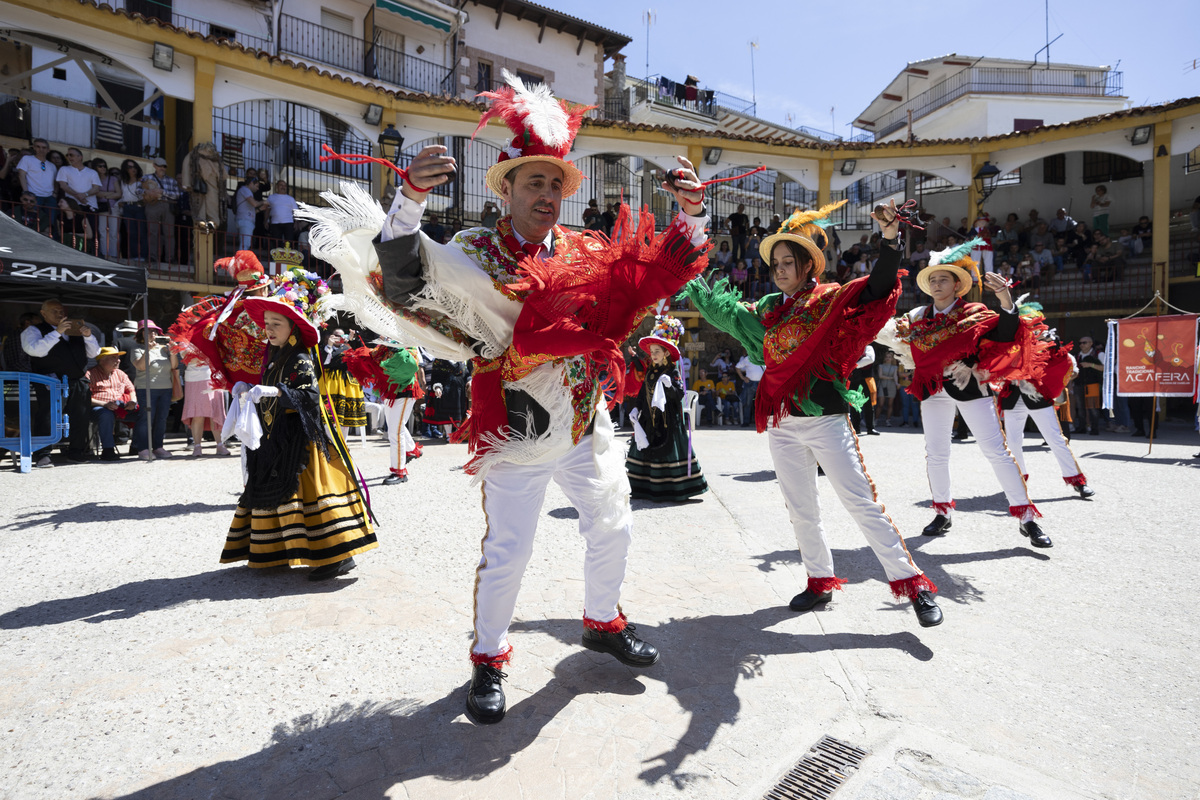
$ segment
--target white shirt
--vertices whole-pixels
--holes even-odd
[[[294,212],[298,207],[297,200],[285,193],[281,194],[277,193],[269,195],[266,199],[270,208],[270,224],[290,224],[294,222]]]
[[[45,197],[54,195],[57,169],[53,163],[48,161],[39,161],[35,155],[25,155],[17,165],[17,170],[26,174],[27,190],[38,197]]]
[[[55,345],[64,338],[57,330],[52,330],[43,336],[37,326],[31,325],[21,332],[20,340],[24,351],[31,357],[40,358],[45,357]],[[95,358],[99,353],[100,346],[94,334],[84,337],[85,353],[89,359]]]
[[[102,185],[97,172],[89,167],[78,169],[69,165],[58,169],[56,181],[66,184],[71,191],[85,194],[94,186],[99,189]],[[97,207],[96,195],[88,195],[84,203],[94,211]]]
[[[765,372],[765,367],[752,363],[748,356],[744,356],[736,363],[736,369],[740,370],[748,381],[755,382],[760,382]]]
[[[237,190],[235,198],[236,210],[235,216],[240,221],[248,221],[253,222],[256,216],[257,210],[253,203],[254,195],[248,186],[244,185]]]

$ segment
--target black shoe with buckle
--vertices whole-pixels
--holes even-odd
[[[801,612],[805,612],[811,610],[819,604],[828,603],[832,598],[832,591],[828,591],[820,594],[813,592],[806,588],[804,591],[797,595],[790,601],[789,608],[794,611]]]
[[[599,652],[609,653],[627,666],[642,668],[651,666],[659,661],[659,652],[654,646],[636,637],[636,627],[631,623],[627,623],[625,628],[617,632],[602,631],[585,627],[582,636],[582,643],[586,648]]]
[[[1020,530],[1021,534],[1029,538],[1032,546],[1040,548],[1047,548],[1052,547],[1052,541],[1045,533],[1035,521],[1031,520],[1020,524]]]
[[[1082,499],[1089,499],[1095,495],[1095,491],[1085,484],[1074,486]]]
[[[310,581],[318,581],[330,579],[343,574],[347,573],[356,567],[356,565],[353,558],[348,558],[341,561],[312,569],[307,576]]]
[[[923,589],[911,602],[918,618],[919,624],[923,627],[931,627],[941,624],[943,620],[943,615],[941,609],[936,603],[932,592]]]
[[[948,532],[952,526],[952,521],[949,516],[941,514],[937,514],[931,523],[926,526],[922,531],[922,535],[927,536],[941,536]]]
[[[477,723],[485,725],[498,723],[504,718],[506,711],[505,695],[501,687],[501,681],[508,676],[496,666],[489,664],[475,664],[466,704],[468,716]]]

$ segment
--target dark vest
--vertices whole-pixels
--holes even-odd
[[[75,380],[83,378],[86,373],[88,360],[83,336],[61,337],[45,357],[38,358],[30,357],[30,363],[34,372],[45,375],[55,374],[60,378]],[[56,327],[44,322],[36,326],[44,337]]]

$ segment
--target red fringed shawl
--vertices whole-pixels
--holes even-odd
[[[179,354],[196,358],[211,368],[212,384],[215,388],[228,389],[241,380],[254,385],[259,383],[267,346],[264,333],[243,310],[244,298],[240,289],[229,296],[211,296],[182,311],[174,324],[169,329],[173,349]],[[231,306],[231,312],[219,325],[217,321],[227,306]],[[216,326],[216,336],[210,340],[208,335]]]
[[[522,379],[543,363],[580,356],[586,357],[586,375],[568,375],[568,387],[577,413],[572,436],[577,443],[589,423],[603,372],[615,387],[614,403],[622,398],[626,364],[619,348],[658,300],[673,295],[703,269],[708,245],[693,247],[686,227],[676,222],[655,236],[653,214],[646,208],[639,213],[635,230],[633,213],[627,205],[621,205],[611,238],[595,231],[565,235],[570,247],[558,248],[553,257],[539,261],[517,251],[522,279],[505,287],[506,293],[524,294],[523,307],[515,325],[512,344],[498,360],[477,359],[471,383],[472,404],[468,417],[455,436],[468,442],[475,457],[466,467],[469,472],[489,446],[489,438],[501,438],[508,423],[502,388],[503,382]],[[514,249],[507,236],[504,244]]]
[[[892,315],[901,292],[899,280],[885,299],[860,305],[858,300],[868,280],[864,276],[842,286],[836,283],[818,284],[802,295],[785,318],[767,330],[763,346],[766,370],[757,390],[755,405],[756,430],[763,433],[769,424],[778,425],[780,420],[789,413],[793,399],[800,402],[807,398],[814,378],[846,381],[869,344]]]
[[[978,303],[961,303],[945,314],[934,314],[929,306],[923,317],[909,324],[906,317],[900,320],[899,334],[910,343],[915,368],[909,392],[922,401],[939,391],[944,384],[944,369],[952,363],[975,355],[977,359],[976,370],[986,374],[985,383],[999,385],[1006,381],[1028,380],[1036,384],[1046,372],[1051,345],[1038,335],[1046,326],[1021,318],[1014,342],[1000,342],[984,338],[999,322],[999,314]]]

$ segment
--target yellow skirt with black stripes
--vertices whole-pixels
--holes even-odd
[[[320,377],[320,389],[322,396],[328,395],[338,418],[338,424],[343,427],[366,427],[367,419],[364,394],[361,385],[351,376],[341,370],[328,370]]]
[[[262,568],[286,565],[318,567],[337,562],[378,547],[377,540],[354,482],[339,456],[331,451],[331,460],[327,460],[310,442],[307,468],[300,474],[298,491],[290,500],[273,509],[249,509],[238,505],[220,560],[222,564],[248,559],[250,567]]]

